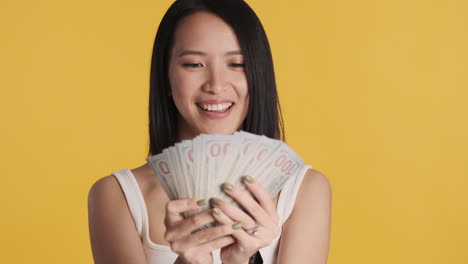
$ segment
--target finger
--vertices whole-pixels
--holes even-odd
[[[260,226],[258,226],[257,231],[251,234],[247,232],[245,227],[241,227],[244,229],[238,229],[233,231],[232,235],[236,240],[240,247],[245,249],[245,250],[254,248],[258,249],[268,245],[268,241],[277,236],[274,232],[276,232]],[[213,215],[219,223],[226,224],[232,224],[233,222],[229,217],[222,212],[219,208],[216,207],[212,209]]]
[[[271,230],[267,228],[260,226],[257,227],[257,231],[254,233],[248,233],[249,228],[250,230],[254,226],[248,227],[242,226],[243,229],[235,230],[232,235],[236,238],[241,239],[244,243],[246,239],[248,239],[252,237],[257,239],[270,238],[275,238],[280,234],[281,230],[279,227],[275,228]],[[224,224],[230,224],[235,223],[218,208],[215,207],[211,210],[214,217],[219,223]]]
[[[259,203],[266,211],[271,217],[275,217],[276,218],[278,214],[277,213],[276,208],[273,202],[272,203],[272,198],[266,189],[262,186],[260,182],[252,177],[248,176],[243,176],[242,181],[248,190],[252,193]]]
[[[236,241],[238,243],[240,248],[244,249],[243,251],[253,250],[251,249],[253,248],[257,248],[258,245],[262,243],[259,241],[260,237],[258,236],[254,236],[246,232],[246,229],[243,225],[242,228],[239,228],[235,230],[232,234]],[[217,219],[218,222],[225,224],[231,224],[234,222],[218,208],[217,209],[216,207],[212,209],[213,216]]]
[[[211,211],[211,213],[216,220],[217,221],[221,224],[234,224],[232,223],[236,222],[231,219],[218,208],[216,207],[214,207]]]
[[[270,216],[260,204],[247,192],[243,190],[239,187],[229,183],[224,183],[222,186],[223,191],[235,200],[250,214],[259,225],[264,225],[271,221],[269,220]]]
[[[216,208],[216,207],[212,209],[212,213],[213,215],[219,223],[226,224],[230,224],[234,223],[233,221],[218,208]],[[252,234],[247,233],[246,229],[247,230],[253,227],[253,226],[248,228],[242,225],[242,229],[235,230],[232,235],[236,238],[238,238],[245,242],[245,240],[250,238]],[[259,226],[257,230],[261,228]],[[259,234],[259,232],[256,233]],[[259,237],[254,237],[257,238]]]
[[[212,257],[208,259],[200,259],[199,256],[202,255],[208,255],[205,253],[210,253],[215,250],[221,248],[225,247],[235,242],[235,239],[231,236],[225,236],[220,238],[219,238],[209,242],[203,244],[198,247],[196,247],[190,248],[184,252],[180,252],[182,253],[178,255],[183,257],[181,258],[183,259],[196,259],[200,262],[197,263],[212,263]]]
[[[218,208],[222,210],[223,215],[221,220],[224,220],[223,224],[228,223],[230,222],[225,219],[228,218],[232,221],[237,222],[241,222],[242,226],[250,228],[254,226],[255,225],[255,221],[245,212],[241,210],[241,209],[234,205],[215,197],[210,199],[210,203],[214,208]]]
[[[207,203],[206,199],[190,198],[192,199],[184,199],[169,201],[166,205],[166,215],[167,225],[171,226],[183,220],[182,212],[190,211],[206,207]]]
[[[182,238],[189,235],[191,233],[196,230],[216,221],[210,210],[206,210],[196,214],[184,219],[177,224],[167,229],[165,236],[165,241],[171,242]]]
[[[265,241],[269,241],[268,238],[268,234],[264,233],[262,233],[264,229],[265,228],[260,229],[260,226],[256,235],[255,235],[247,233],[244,229],[240,229],[235,231],[232,235],[240,246],[246,250],[250,250],[255,249],[256,252],[259,248],[266,246],[267,243],[263,242]]]
[[[214,250],[225,247],[235,242],[236,240],[230,235],[222,237],[221,237],[209,242],[203,244],[198,248],[202,251],[207,252],[215,251]]]
[[[234,230],[231,224],[227,224],[205,229],[198,232],[192,234],[187,237],[173,242],[171,246],[175,252],[183,252],[190,248],[196,247],[202,244],[212,241],[221,237],[227,236],[232,234]]]
[[[216,220],[217,221],[222,224],[232,224],[235,222],[230,218],[223,212],[220,209],[216,207],[211,210],[213,215]],[[252,221],[245,224],[241,222],[240,221],[242,227],[246,232],[256,226],[255,222]],[[234,231],[235,234],[238,231]]]

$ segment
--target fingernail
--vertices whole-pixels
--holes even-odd
[[[229,191],[233,190],[233,185],[229,183],[223,183],[221,186],[221,187],[223,190],[227,190]]]
[[[242,227],[242,224],[239,222],[237,222],[233,224],[232,227],[234,229],[238,229]]]
[[[215,208],[212,209],[212,212],[216,215],[220,215],[221,212],[220,209],[215,207]]]
[[[211,198],[209,202],[210,202],[211,205],[219,205],[221,203],[221,199],[214,197],[212,198]]]
[[[198,200],[197,203],[198,206],[205,206],[207,204],[206,199],[200,199],[202,200]]]
[[[248,182],[248,183],[252,183],[253,182],[253,178],[250,176],[244,176],[243,179],[244,180]]]

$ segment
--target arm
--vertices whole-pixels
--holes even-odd
[[[302,183],[292,212],[288,219],[284,224],[283,229],[278,256],[277,263],[281,264],[288,263],[302,263],[323,264],[327,263],[330,239],[331,219],[331,187],[329,182],[325,176],[318,171],[309,169],[304,178]]]
[[[114,176],[107,176],[97,181],[91,188],[88,195],[88,213],[89,229],[92,249],[94,260],[96,264],[122,264],[126,263],[141,264],[146,264],[145,256],[142,244],[126,202],[124,195],[117,181]]]

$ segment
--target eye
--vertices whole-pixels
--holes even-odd
[[[232,64],[228,64],[232,67],[237,67],[241,68],[245,67],[245,64],[243,63],[230,63]]]
[[[203,67],[203,64],[199,63],[183,63],[185,64],[181,64],[185,67],[196,68]]]

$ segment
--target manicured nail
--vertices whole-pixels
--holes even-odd
[[[220,209],[215,207],[215,208],[212,209],[212,212],[216,215],[220,215],[221,212]]]
[[[221,199],[214,197],[212,198],[211,198],[209,202],[210,202],[211,205],[219,205],[221,203]]]
[[[242,224],[239,222],[237,222],[233,224],[232,227],[234,229],[238,229],[242,227]]]
[[[248,182],[248,183],[252,183],[253,182],[253,178],[250,176],[244,176],[243,179],[244,180]]]
[[[233,185],[229,183],[223,183],[221,186],[221,187],[223,190],[227,190],[229,191],[233,190]]]
[[[198,206],[205,206],[207,203],[206,199],[200,199],[202,200],[198,200],[197,203]]]

